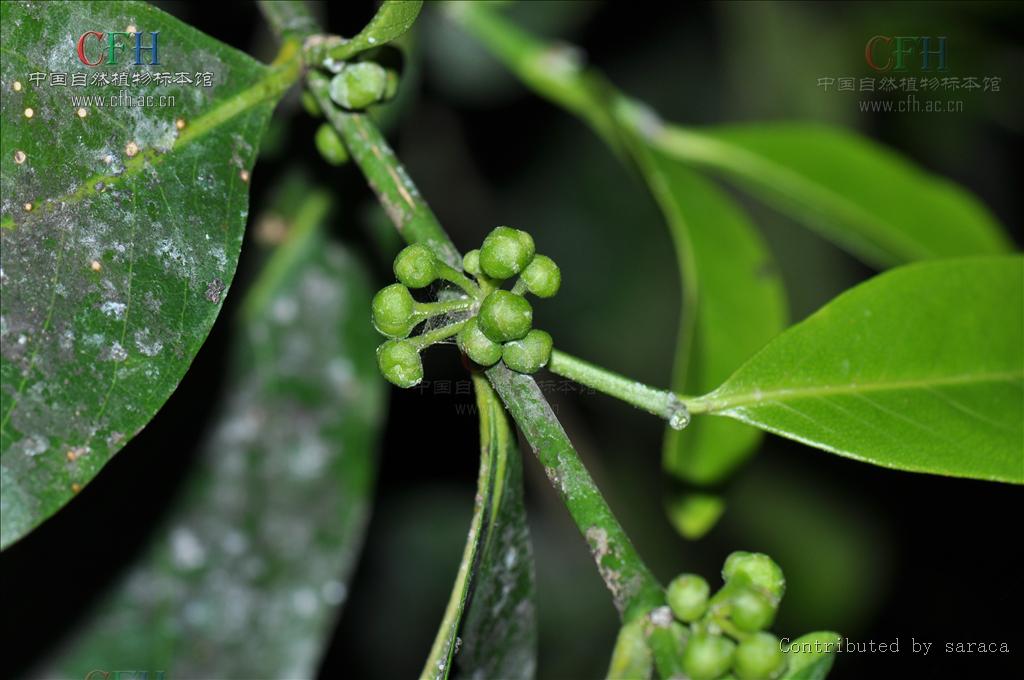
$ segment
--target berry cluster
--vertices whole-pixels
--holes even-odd
[[[465,274],[439,260],[429,247],[417,244],[404,248],[394,260],[394,272],[398,281],[378,292],[372,302],[373,323],[377,330],[391,339],[377,349],[379,369],[389,381],[400,387],[413,387],[423,379],[423,367],[419,352],[425,348],[455,335],[460,349],[475,363],[488,368],[501,360],[512,370],[532,374],[548,364],[554,342],[547,332],[532,328],[533,310],[524,293],[544,298],[556,295],[561,283],[561,271],[551,258],[536,253],[533,238],[524,231],[502,226],[494,229],[485,239],[480,249],[468,252],[462,261]],[[430,303],[417,302],[409,290],[426,287],[439,280],[445,280],[461,288],[463,294]],[[424,321],[443,315],[454,315],[454,322],[409,339],[413,330]],[[519,276],[510,290],[502,289],[503,282]]]
[[[732,676],[740,680],[768,680],[779,677],[785,671],[786,659],[778,638],[765,630],[772,624],[785,589],[785,581],[781,568],[766,554],[742,552],[733,552],[725,561],[722,573],[724,586],[712,596],[708,582],[697,574],[682,574],[671,582],[666,593],[669,607],[679,621],[689,625],[681,661],[683,670],[691,680],[713,680]]]

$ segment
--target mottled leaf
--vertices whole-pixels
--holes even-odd
[[[694,129],[665,126],[652,135],[653,143],[681,159],[724,172],[848,250],[874,265],[885,267],[922,259],[1002,253],[1010,250],[1010,242],[995,218],[973,195],[949,181],[926,172],[898,154],[856,134],[839,129],[804,123],[775,123]]]
[[[536,664],[536,632],[533,559],[522,496],[522,463],[501,402],[485,379],[475,374],[473,378],[480,420],[481,458],[477,493],[471,526],[455,583],[437,636],[420,678],[447,678],[453,673],[476,678],[532,678]]]
[[[6,547],[63,506],[154,415],[175,388],[211,328],[231,284],[247,215],[248,179],[263,129],[282,90],[297,77],[298,62],[292,60],[270,69],[142,2],[22,3],[4,2],[0,112],[0,176],[2,324],[0,451],[2,463],[2,546]],[[124,31],[141,30],[148,46],[157,30],[160,66],[133,66],[134,50],[120,51],[120,63],[89,68],[78,61],[75,48],[83,31]],[[134,81],[134,76],[161,73],[212,73],[210,85]],[[87,87],[62,86],[32,77],[38,73],[86,77]],[[99,59],[99,44],[91,38],[86,41],[86,59]],[[149,106],[128,106],[122,95],[149,98]],[[71,96],[104,97],[106,105],[72,101]],[[125,72],[129,85],[102,84]]]
[[[1024,257],[993,256],[919,263],[892,270],[851,289],[771,342],[713,392],[691,402],[692,411],[724,415],[847,457],[897,469],[1007,482],[1024,483],[1024,298]]]
[[[203,446],[197,466],[146,551],[79,627],[42,675],[81,678],[95,668],[163,670],[167,677],[216,678],[313,677],[334,624],[362,538],[375,476],[377,435],[384,394],[372,350],[378,339],[366,323],[372,291],[365,271],[340,247],[327,243],[318,229],[328,203],[324,194],[308,196],[287,243],[274,254],[245,301],[234,344],[233,370],[226,389],[227,404]]]

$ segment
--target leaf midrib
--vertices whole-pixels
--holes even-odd
[[[885,382],[869,382],[828,385],[800,388],[785,388],[747,392],[721,397],[714,396],[729,386],[728,382],[714,392],[687,402],[688,409],[693,413],[725,414],[747,406],[776,403],[784,403],[806,399],[874,392],[880,392],[997,382],[1024,381],[1024,372],[972,373]]]

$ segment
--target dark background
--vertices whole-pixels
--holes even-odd
[[[683,570],[714,576],[731,549],[765,550],[782,564],[790,583],[775,629],[787,637],[823,627],[838,630],[854,641],[900,641],[899,654],[842,654],[831,678],[1009,678],[1021,669],[1020,490],[1009,486],[904,473],[858,464],[770,436],[757,457],[725,488],[730,509],[710,535],[696,544],[678,538],[661,513],[661,499],[670,488],[660,472],[661,422],[600,396],[565,394],[555,400],[559,416],[641,553],[664,581]],[[1020,163],[1022,42],[1021,5],[1013,3],[775,3],[665,4],[533,2],[510,8],[517,20],[546,35],[573,41],[618,85],[681,124],[811,119],[857,129],[977,193],[1021,242]],[[645,189],[580,122],[528,92],[428,9],[420,21],[390,136],[405,164],[457,243],[467,249],[498,223],[529,229],[566,274],[560,296],[537,307],[538,325],[551,331],[567,350],[654,384],[667,384],[677,324],[680,287],[667,231]],[[348,602],[322,666],[322,677],[411,677],[418,674],[443,611],[468,526],[476,475],[476,422],[456,412],[457,397],[392,390],[373,520]],[[180,487],[222,385],[228,323],[236,293],[180,388],[153,421],[68,508],[2,555],[4,676],[16,677],[46,654],[140,550],[150,527]],[[527,500],[537,560],[541,678],[597,678],[605,671],[618,620],[583,542],[532,457],[525,457]],[[965,112],[956,114],[860,114],[852,94],[822,93],[814,83],[821,76],[867,75],[862,46],[872,34],[947,35],[953,75],[1001,75],[1003,92],[966,97]],[[384,283],[396,244],[355,168],[327,169],[311,144],[316,125],[290,101],[282,105],[253,178],[254,215],[288,167],[304,163],[342,198],[335,232],[364,252]],[[800,226],[737,193],[765,235],[784,272],[794,321],[873,272]],[[240,2],[158,4],[221,40],[269,60],[275,48],[254,6]],[[373,14],[371,2],[322,7],[331,31],[351,35]],[[940,650],[946,642],[1009,642],[1012,654],[953,655]],[[430,352],[427,375],[464,378],[454,350]],[[927,658],[910,653],[911,637],[936,643]],[[244,247],[239,282],[249,274]]]

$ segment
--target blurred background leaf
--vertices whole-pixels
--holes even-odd
[[[294,183],[282,191],[284,207],[277,215],[282,232],[264,232],[265,239],[283,238],[249,292],[237,321],[233,373],[227,385],[224,411],[205,442],[199,463],[146,551],[81,624],[43,672],[45,676],[82,677],[93,669],[130,668],[187,677],[309,677],[315,672],[338,611],[348,595],[348,577],[359,553],[374,483],[377,436],[384,390],[373,359],[374,333],[367,323],[371,290],[364,270],[344,249],[326,240],[323,227],[330,203],[328,194]]]

